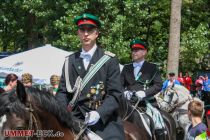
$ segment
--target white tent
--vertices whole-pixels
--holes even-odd
[[[50,76],[53,74],[61,75],[62,69],[62,67],[64,63],[65,57],[74,52],[68,52],[54,47],[48,44],[47,45],[33,49],[20,53],[1,59],[0,60],[0,73],[14,73],[18,75],[19,77],[24,73],[28,73],[32,74],[37,83],[41,83],[49,84],[50,82]]]

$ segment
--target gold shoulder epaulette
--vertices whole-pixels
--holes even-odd
[[[130,65],[134,63],[127,63],[129,64],[124,64],[124,66]]]
[[[108,51],[103,52],[107,55],[112,56],[110,57],[115,57],[115,54],[109,51]]]

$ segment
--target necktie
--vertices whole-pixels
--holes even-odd
[[[139,63],[134,62],[133,64],[134,68],[134,75],[136,79],[137,77],[137,76],[141,68],[141,64]]]
[[[91,55],[87,53],[81,52],[80,57],[81,58],[83,58],[83,61],[85,69],[87,70],[87,68],[91,59]]]
[[[133,64],[134,68],[137,67],[141,67],[141,63],[138,63],[134,62]]]
[[[86,60],[86,61],[90,61],[91,57],[91,55],[90,54],[81,52],[80,57]]]

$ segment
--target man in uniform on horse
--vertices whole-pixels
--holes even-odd
[[[129,100],[135,95],[140,101],[140,106],[146,106],[151,105],[151,102],[154,106],[156,104],[156,100],[154,97],[157,93],[161,91],[162,83],[162,81],[160,73],[157,65],[151,63],[145,60],[148,50],[148,46],[142,41],[138,39],[136,39],[130,42],[130,46],[132,53],[132,58],[133,62],[124,66],[124,67],[121,74],[121,80],[122,84],[125,89],[124,93],[125,97]],[[164,128],[161,128],[156,131],[156,138],[159,140],[164,139]]]
[[[97,17],[91,14],[85,14],[78,16],[74,19],[75,24],[77,25],[78,31],[77,31],[82,47],[79,51],[67,57],[64,65],[61,77],[58,91],[56,97],[59,103],[66,107],[68,106],[68,110],[72,112],[74,116],[83,121],[85,121],[86,124],[91,131],[86,131],[89,138],[96,139],[98,140],[92,132],[94,132],[104,140],[124,140],[124,135],[123,126],[120,118],[118,114],[119,103],[123,95],[122,88],[120,81],[120,72],[119,63],[114,54],[110,52],[105,51],[97,45],[96,41],[99,35],[99,30],[101,23]]]

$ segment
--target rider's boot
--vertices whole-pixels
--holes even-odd
[[[156,129],[155,132],[156,140],[166,140],[166,136],[165,129]]]

